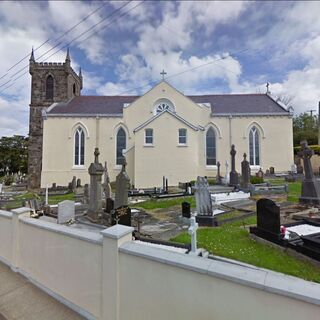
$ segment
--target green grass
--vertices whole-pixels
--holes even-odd
[[[301,192],[301,182],[287,182],[283,179],[268,179],[267,181],[272,184],[275,185],[279,185],[288,184],[289,188],[288,199],[288,201],[293,202],[298,202]]]
[[[242,225],[255,224],[257,217],[250,217],[246,219],[214,228],[200,228],[197,234],[198,242],[198,246],[206,249],[212,254],[240,261],[250,264],[301,278],[320,283],[320,269],[308,262],[300,260],[276,248],[255,241],[249,237],[249,233]],[[186,243],[190,243],[190,237],[187,232],[184,232],[170,240],[175,242]]]
[[[192,208],[196,206],[195,197],[193,196],[186,196],[188,197],[183,197],[172,199],[155,199],[147,200],[147,201],[135,204],[134,206],[137,207],[147,210],[162,209],[164,209],[176,206],[181,206],[181,203],[185,201],[190,203]]]
[[[27,192],[14,197],[13,198],[15,201],[8,203],[5,207],[6,210],[10,210],[16,208],[21,207],[23,201],[34,199],[36,199],[40,202],[44,202],[45,198],[44,196],[39,196],[37,193]],[[55,195],[49,196],[49,204],[51,205],[56,204],[62,201],[67,200],[75,200],[75,196],[74,193],[66,193],[68,194],[60,195]]]

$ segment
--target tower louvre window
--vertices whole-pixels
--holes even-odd
[[[53,100],[54,94],[54,80],[52,76],[50,75],[49,75],[46,80],[46,99],[49,100]]]

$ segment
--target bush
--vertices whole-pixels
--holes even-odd
[[[8,175],[4,177],[3,180],[4,184],[7,186],[8,186],[12,184],[14,180],[12,175]]]
[[[260,184],[264,182],[264,181],[263,177],[251,176],[250,181],[251,184]]]
[[[309,148],[314,151],[315,154],[320,155],[320,146],[318,145],[310,145]],[[297,154],[300,150],[301,152],[301,146],[296,146],[298,147],[294,147],[294,154]]]

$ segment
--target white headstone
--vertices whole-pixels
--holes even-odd
[[[188,232],[190,236],[191,234],[191,252],[193,253],[197,253],[197,237],[196,232],[198,228],[198,223],[196,223],[196,219],[193,215],[190,219],[190,227],[188,228]]]
[[[59,203],[58,204],[58,223],[61,224],[68,222],[70,219],[74,219],[75,217],[75,202],[70,200],[66,200]]]
[[[228,160],[226,160],[225,165],[226,169],[225,174],[225,181],[227,185],[228,185],[230,181],[229,168],[228,170],[229,166]]]
[[[296,164],[292,164],[291,169],[291,171],[293,174],[297,174],[297,165]]]
[[[45,196],[45,204],[48,205],[48,185],[46,185]]]

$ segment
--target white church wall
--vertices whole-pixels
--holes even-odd
[[[140,130],[135,135],[135,185],[138,187],[162,186],[162,179],[165,175],[168,179],[169,185],[176,185],[181,182],[193,180],[197,173],[198,165],[198,136],[199,132],[194,130],[190,127],[179,121],[168,113],[164,113],[154,121],[149,124]],[[179,145],[178,140],[178,132],[179,128],[183,128],[187,130],[187,145]],[[154,141],[152,146],[148,146],[144,144],[145,136],[145,128],[153,129],[153,139]]]

